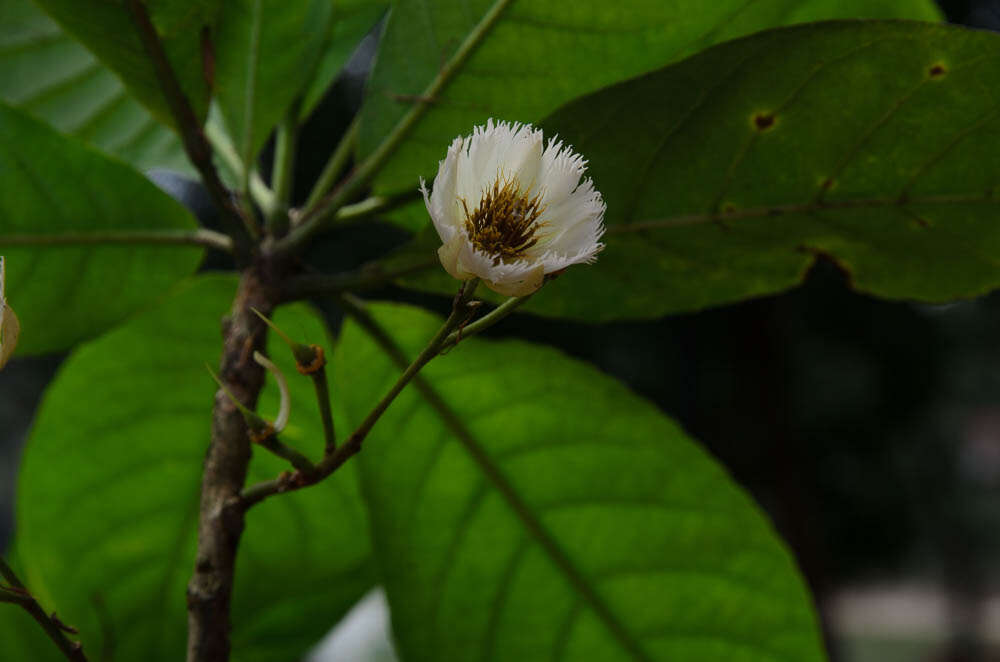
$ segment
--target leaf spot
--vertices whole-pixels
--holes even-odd
[[[726,202],[722,207],[722,212],[727,215],[732,214],[736,212],[736,206],[730,202]]]
[[[772,128],[777,120],[772,113],[756,113],[752,118],[753,127],[758,131],[766,131]]]
[[[935,63],[929,68],[928,73],[929,78],[934,79],[939,79],[945,76],[947,72],[947,69],[943,63]]]

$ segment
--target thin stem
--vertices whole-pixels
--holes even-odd
[[[374,196],[350,205],[345,205],[335,210],[331,206],[324,214],[321,221],[326,227],[349,224],[371,216],[383,211],[390,210],[415,199],[419,196],[419,192],[415,190],[389,196]]]
[[[336,438],[330,403],[330,398],[328,382],[326,374],[325,366],[321,366],[310,374],[315,390],[323,424],[325,445],[324,450],[324,458],[332,455],[336,449]]]
[[[4,560],[0,557],[0,574],[10,587],[0,586],[0,601],[15,604],[26,610],[42,628],[51,641],[56,645],[66,658],[72,662],[87,662],[87,658],[84,654],[81,643],[70,640],[66,635],[68,631],[74,633],[76,631],[59,621],[55,614],[47,615],[36,600],[21,582],[12,569]]]
[[[519,297],[512,297],[508,299],[492,311],[479,319],[451,333],[442,344],[441,351],[445,351],[457,344],[462,340],[480,333],[496,324],[508,316],[531,298],[533,294]]]
[[[269,451],[273,454],[288,461],[294,468],[302,472],[309,473],[315,470],[315,466],[311,460],[303,454],[280,441],[276,433],[265,436],[265,437],[255,440],[255,443]]]
[[[252,219],[244,217],[233,203],[229,194],[219,177],[212,160],[212,151],[201,129],[201,125],[180,85],[143,0],[127,0],[127,5],[147,54],[152,63],[162,90],[175,120],[187,155],[200,174],[207,190],[218,208],[234,242],[236,256],[241,261],[249,261],[251,250],[248,239],[257,237],[256,227]]]
[[[274,236],[282,236],[287,233],[289,220],[288,213],[293,187],[294,167],[297,145],[299,102],[295,101],[291,106],[277,129],[271,181],[274,194],[275,203],[265,214],[266,224],[270,233]]]
[[[415,190],[390,196],[374,196],[350,205],[343,206],[332,215],[331,222],[337,225],[350,223],[383,211],[389,210],[416,199],[419,197],[419,192]]]
[[[498,0],[474,28],[420,96],[414,99],[414,104],[373,152],[357,166],[351,174],[333,194],[310,209],[308,214],[304,214],[299,225],[274,247],[280,252],[288,251],[302,244],[323,227],[324,220],[330,213],[335,212],[367,185],[407,136],[422,116],[426,109],[436,98],[494,25],[511,0]]]
[[[243,161],[229,137],[217,123],[210,121],[205,125],[204,133],[211,146],[237,181],[243,181],[246,176]],[[276,203],[274,193],[263,180],[256,169],[252,169],[249,175],[249,188],[250,196],[266,216],[274,207]]]
[[[382,286],[400,277],[429,269],[439,262],[434,254],[426,255],[420,254],[394,264],[387,265],[381,262],[370,262],[354,271],[335,274],[316,274],[296,276],[286,280],[282,287],[282,300],[293,301],[315,296],[334,295],[349,291],[359,291]]]
[[[301,213],[303,217],[308,217],[333,187],[348,161],[355,146],[358,138],[360,122],[356,116],[345,132],[329,159],[313,187]]]
[[[388,392],[375,406],[345,442],[316,465],[316,471],[310,474],[302,472],[294,476],[281,476],[276,479],[256,484],[244,490],[241,495],[241,503],[248,508],[272,495],[301,488],[319,482],[331,474],[350,458],[361,450],[362,444],[367,435],[395,399],[427,363],[440,354],[442,345],[452,331],[465,322],[471,312],[469,305],[478,283],[478,278],[464,283],[454,301],[452,311],[445,322],[420,353],[406,368]],[[345,297],[342,302],[349,313],[360,308],[357,303]]]
[[[100,232],[72,232],[48,235],[36,234],[23,234],[3,235],[0,239],[4,245],[24,245],[28,246],[47,245],[79,245],[102,244],[202,245],[229,253],[233,253],[233,241],[228,235],[203,228],[193,230],[112,230]]]

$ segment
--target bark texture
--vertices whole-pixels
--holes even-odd
[[[237,549],[244,526],[244,509],[238,497],[244,484],[251,455],[249,439],[243,417],[221,389],[215,395],[211,440],[204,466],[198,533],[198,547],[194,571],[187,590],[189,632],[187,654],[187,662],[225,662],[230,658],[230,607]],[[266,327],[250,308],[254,308],[269,316],[275,301],[275,291],[267,285],[259,267],[253,267],[243,272],[231,313],[222,323],[223,349],[219,374],[233,395],[249,408],[254,409],[265,378],[265,370],[252,360],[254,350],[264,351]]]

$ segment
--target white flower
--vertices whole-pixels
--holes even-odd
[[[603,217],[606,205],[590,179],[580,180],[586,168],[586,161],[554,137],[543,145],[542,131],[527,125],[495,122],[491,119],[485,126],[476,126],[471,136],[458,137],[452,143],[429,192],[421,179],[421,187],[427,208],[443,244],[438,253],[445,270],[458,280],[481,278],[491,290],[510,296],[525,296],[541,287],[545,276],[579,263],[592,263],[604,245],[599,241],[604,232]]]

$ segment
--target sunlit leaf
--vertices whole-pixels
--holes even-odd
[[[34,353],[58,350],[116,324],[138,308],[159,297],[174,282],[195,270],[203,251],[199,246],[92,243],[99,237],[116,231],[147,230],[167,233],[194,229],[197,223],[187,210],[134,170],[29,117],[0,103],[0,177],[4,192],[0,199],[0,249],[6,257],[8,296],[16,305],[23,331],[19,352]]]
[[[374,541],[392,611],[392,621],[404,660],[446,662],[473,659],[534,661],[577,660],[815,661],[825,659],[810,599],[790,556],[757,508],[716,463],[655,408],[600,372],[552,350],[521,342],[490,343],[471,338],[429,365],[425,374],[431,393],[408,388],[377,423],[360,456],[363,488],[372,521]],[[401,372],[355,325],[345,327],[335,357],[337,389],[350,419],[357,424]],[[441,324],[436,317],[407,306],[379,305],[372,312],[412,357]]]
[[[79,627],[85,647],[98,652],[112,635],[116,660],[183,660],[186,637],[185,586],[193,570],[202,466],[209,439],[214,387],[204,365],[218,363],[220,318],[228,309],[235,290],[235,279],[216,275],[186,282],[163,304],[72,354],[48,390],[27,445],[18,486],[17,514],[18,536],[26,583],[67,622]],[[240,660],[298,659],[373,584],[365,519],[350,468],[318,487],[266,501],[249,512],[241,543],[233,605],[233,656]],[[283,433],[284,441],[317,458],[324,442],[311,381],[300,376],[292,381],[292,421]],[[279,310],[276,323],[310,341],[325,344],[322,324],[306,308]],[[249,480],[271,479],[288,465],[267,453],[255,451]],[[276,341],[270,353],[286,374],[298,376],[286,346]],[[261,398],[261,411],[267,415],[276,410],[276,390],[270,384]],[[94,610],[94,600],[101,600],[103,611]]]
[[[143,42],[128,4],[130,0],[35,0],[38,4],[66,30],[95,54],[102,62],[119,75],[134,97],[144,104],[162,122],[173,125],[173,116],[156,69]],[[149,15],[165,51],[168,60],[182,91],[198,117],[203,118],[207,110],[210,93],[208,74],[212,64],[202,56],[211,51],[210,33],[223,0],[159,0],[140,3],[148,6]]]
[[[155,120],[143,106],[130,96],[118,77],[28,0],[4,0],[0,5],[0,100],[42,119],[61,131],[75,135],[108,153],[119,157],[143,170],[160,167],[191,174],[193,170],[174,131]]]

